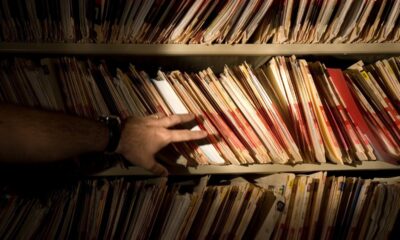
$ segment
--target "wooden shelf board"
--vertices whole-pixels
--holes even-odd
[[[0,43],[0,53],[7,54],[47,54],[80,55],[137,55],[160,56],[189,56],[200,55],[214,56],[254,56],[277,55],[327,55],[374,54],[400,54],[400,43],[372,43],[350,44],[239,44],[235,45],[221,44],[208,45],[202,44],[101,44],[60,43],[59,43]]]
[[[364,162],[360,165],[355,166],[343,165],[338,165],[329,163],[317,165],[318,164],[298,164],[294,166],[287,165],[271,164],[260,165],[240,166],[229,165],[227,166],[207,166],[191,167],[187,168],[181,167],[170,170],[170,175],[194,175],[217,174],[266,174],[284,172],[291,172],[296,173],[305,172],[328,171],[369,171],[396,170],[400,170],[400,165],[395,165],[381,161],[371,161],[369,162]],[[117,168],[111,168],[92,175],[94,176],[115,176],[138,175],[152,175],[151,173],[139,167],[131,167],[127,169]]]

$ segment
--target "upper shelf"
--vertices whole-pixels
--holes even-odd
[[[210,45],[194,44],[190,45],[184,44],[91,44],[69,43],[0,43],[0,54],[4,53],[11,54],[47,54],[80,55],[139,55],[176,56],[200,55],[237,56],[289,55],[332,55],[377,54],[400,54],[400,43],[373,43],[351,44],[239,44],[235,45],[219,44]]]
[[[358,166],[340,165],[328,163],[320,164],[298,164],[294,166],[289,165],[271,164],[258,164],[246,166],[237,166],[233,165],[221,166],[206,166],[190,167],[186,168],[182,167],[178,167],[170,169],[170,175],[194,175],[217,174],[265,174],[285,172],[299,173],[303,172],[330,171],[367,171],[390,170],[400,171],[400,166],[381,161],[367,161]],[[139,167],[130,167],[126,169],[118,167],[114,167],[92,175],[95,176],[109,176],[144,175],[152,175],[151,173]]]

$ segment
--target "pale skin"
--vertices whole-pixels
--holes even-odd
[[[108,143],[108,129],[102,124],[96,121],[89,120],[60,113],[41,111],[26,108],[0,104],[0,162],[9,163],[22,163],[49,162],[61,160],[90,152],[100,152],[105,150]],[[166,168],[155,160],[155,154],[170,143],[197,140],[207,137],[207,133],[203,131],[175,130],[170,128],[183,123],[193,121],[195,115],[189,114],[167,116],[154,115],[143,118],[129,118],[123,123],[120,141],[116,150],[117,153],[121,154],[134,165],[140,166],[158,175],[167,176],[168,172]]]

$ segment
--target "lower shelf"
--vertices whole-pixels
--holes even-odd
[[[270,164],[243,166],[227,165],[229,166],[206,166],[190,167],[186,168],[182,167],[177,167],[169,170],[171,175],[196,175],[219,174],[256,174],[261,173],[265,174],[283,172],[291,172],[295,173],[304,172],[329,171],[361,171],[384,170],[400,170],[400,166],[381,161],[370,161],[368,162],[364,162],[360,165],[355,166],[343,165],[339,165],[330,163],[320,164],[298,164],[294,166],[286,165]],[[118,167],[115,167],[93,174],[93,176],[109,176],[144,175],[151,175],[153,174],[139,167],[130,167],[126,169]]]

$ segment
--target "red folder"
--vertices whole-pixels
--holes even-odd
[[[327,68],[327,70],[338,92],[345,103],[349,114],[355,125],[360,128],[362,132],[366,135],[377,154],[379,159],[390,162],[394,163],[398,163],[399,160],[392,155],[387,153],[381,143],[379,139],[372,130],[364,118],[362,113],[359,108],[346,82],[345,78],[341,69]]]

